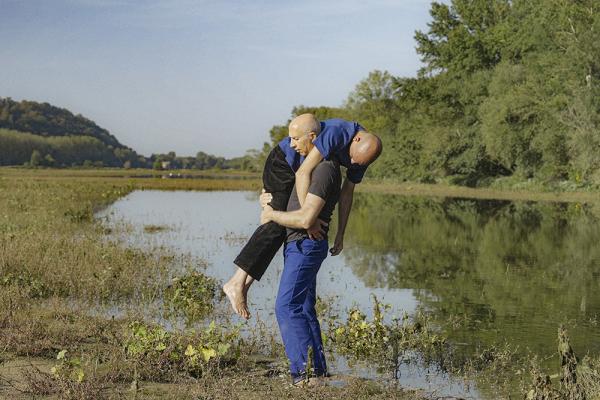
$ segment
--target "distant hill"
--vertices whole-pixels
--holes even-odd
[[[260,170],[262,163],[258,153],[250,152],[246,155],[229,160],[200,151],[194,156],[179,157],[173,152],[153,154],[149,157],[140,156],[132,149],[122,144],[107,130],[81,115],[76,115],[66,109],[57,107],[50,104],[31,101],[15,101],[10,98],[0,98],[0,165],[18,165],[54,167],[68,167],[77,166],[173,169],[237,169],[255,171]]]
[[[10,98],[0,98],[0,165],[21,165],[65,167],[86,165],[120,167],[147,167],[152,164],[147,159],[121,143],[105,129],[81,115],[75,115],[71,111],[45,103],[30,101],[15,101]]]
[[[10,98],[0,98],[0,128],[40,135],[45,136],[87,136],[96,138],[106,145],[115,148],[125,148],[117,139],[106,130],[100,127],[94,122],[80,115],[75,115],[67,109],[56,107],[48,103],[40,103],[33,101],[23,101],[19,102],[15,101]]]

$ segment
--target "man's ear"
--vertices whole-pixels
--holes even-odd
[[[310,140],[313,141],[316,139],[317,135],[314,131],[310,132],[309,131]]]

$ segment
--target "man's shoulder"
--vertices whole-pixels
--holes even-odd
[[[318,168],[330,170],[335,169],[339,169],[340,165],[339,161],[337,159],[333,159],[329,160],[324,159],[314,168]]]
[[[326,200],[328,196],[331,192],[332,188],[339,184],[341,179],[341,174],[338,162],[333,160],[330,161],[326,160],[322,160],[315,168],[312,173],[310,186],[309,189],[309,193],[311,193]]]
[[[344,128],[350,125],[352,125],[356,122],[346,120],[339,118],[331,118],[333,119],[328,119],[323,121],[324,127],[329,129],[334,128]]]
[[[291,137],[287,136],[283,138],[278,144],[280,147],[285,148],[290,147],[290,138]]]
[[[330,119],[322,122],[322,128],[321,132],[317,137],[318,140],[314,143],[324,141],[335,147],[339,150],[349,144],[352,140],[356,133],[360,130],[360,126],[357,122],[340,119]]]
[[[315,168],[313,172],[316,176],[328,176],[333,175],[340,172],[340,168],[338,160],[333,159],[329,160],[323,159]]]
[[[327,125],[333,125],[350,122],[347,120],[346,120],[339,118],[330,118],[322,121]]]
[[[322,130],[314,142],[319,151],[324,158],[329,159],[331,155],[339,152],[345,149],[350,143],[356,132],[356,126],[358,126],[355,122],[343,120],[344,119],[330,119],[322,122]]]

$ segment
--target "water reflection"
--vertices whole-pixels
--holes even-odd
[[[120,200],[99,214],[99,218],[107,218],[109,224],[127,223],[131,227],[123,233],[120,239],[138,247],[163,246],[201,258],[207,262],[209,275],[224,281],[234,272],[233,260],[256,227],[260,211],[257,196],[250,192],[180,192],[138,191]],[[343,257],[327,257],[319,274],[318,291],[321,297],[336,296],[341,307],[346,308],[356,304],[364,305],[369,308],[371,303],[370,294],[374,293],[382,300],[396,304],[401,310],[414,311],[417,303],[410,289],[367,289],[364,283],[349,271]],[[276,257],[261,281],[252,286],[250,297],[252,310],[262,318],[272,316],[283,260],[281,251]],[[150,234],[145,233],[143,227],[149,225],[166,226],[170,229]]]
[[[342,256],[327,258],[319,275],[318,289],[322,297],[336,296],[340,307],[347,308],[356,303],[369,312],[371,292],[384,302],[393,304],[395,310],[413,312],[419,307],[425,308],[453,343],[460,344],[458,356],[467,357],[477,349],[507,342],[522,349],[530,349],[541,356],[554,355],[556,331],[560,323],[568,323],[574,349],[580,354],[600,354],[600,333],[597,322],[600,311],[600,223],[600,208],[596,205],[515,202],[482,200],[415,198],[390,195],[358,193],[355,198]],[[132,224],[132,230],[123,235],[122,240],[137,246],[164,246],[202,258],[208,262],[208,274],[223,281],[234,271],[232,261],[255,228],[259,212],[256,195],[248,192],[168,192],[146,191],[133,193],[101,213],[113,225],[123,222]],[[283,261],[280,253],[261,281],[252,287],[250,303],[255,318],[274,322],[272,311]],[[428,380],[405,370],[402,385],[437,389],[442,385],[449,385],[448,393],[461,394],[464,390],[445,378]],[[170,230],[144,234],[143,227],[150,224],[170,226]]]
[[[555,353],[556,329],[562,323],[569,324],[572,343],[579,354],[600,352],[600,334],[596,320],[600,312],[600,230],[598,206],[577,204],[410,198],[388,195],[365,194],[357,197],[348,232],[349,249],[346,258],[354,273],[370,287],[411,288],[420,305],[428,310],[455,341],[468,344],[467,350],[506,342],[530,349],[543,356]],[[449,316],[459,316],[466,322],[457,329],[447,323]]]

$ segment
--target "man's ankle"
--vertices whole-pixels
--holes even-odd
[[[305,383],[308,383],[311,378],[323,378],[331,376],[326,370],[314,370],[310,372],[310,375],[305,372],[295,373],[291,373],[292,383],[296,386],[301,386]]]

